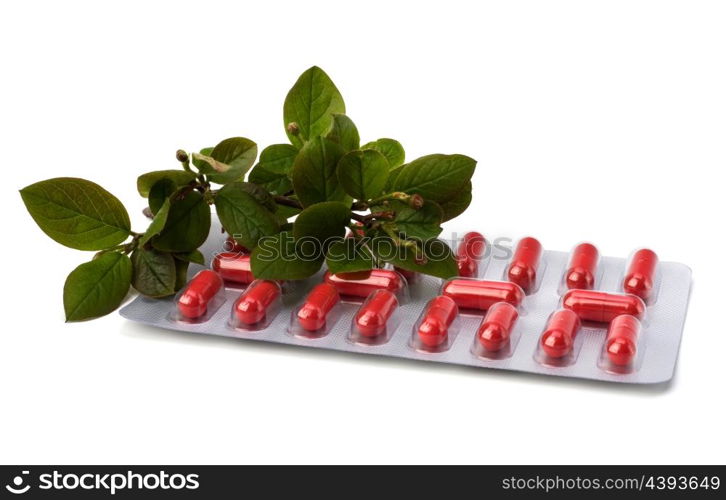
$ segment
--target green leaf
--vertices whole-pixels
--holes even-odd
[[[99,256],[92,261],[82,264],[72,271],[67,278],[64,287],[63,297],[66,321],[79,321],[105,315],[116,309],[124,299],[128,292],[132,276],[132,265],[128,256],[117,252],[109,252]]]
[[[330,240],[335,238],[342,239],[345,234],[346,227],[350,220],[350,209],[348,205],[340,202],[322,202],[311,206],[303,210],[294,222],[293,231],[293,236],[297,239],[308,237],[314,238],[321,243],[328,242],[325,246],[330,245]]]
[[[148,197],[151,187],[160,180],[166,178],[174,182],[176,186],[182,186],[190,183],[196,178],[195,174],[191,172],[183,170],[163,170],[159,171],[155,171],[144,174],[137,178],[137,190],[142,197]]]
[[[340,145],[346,152],[359,149],[360,143],[360,138],[357,128],[352,120],[347,115],[341,114],[334,114],[331,126],[326,136],[326,138]]]
[[[196,263],[201,265],[205,265],[205,259],[203,254],[198,250],[192,250],[194,251],[183,253],[174,253],[174,259],[179,260],[186,262]]]
[[[61,244],[79,250],[102,250],[123,242],[130,233],[130,221],[127,211],[117,198],[95,183],[80,178],[55,178],[32,184],[19,191],[29,213],[41,229],[51,238]]]
[[[278,210],[277,208],[276,214],[278,218],[286,220],[292,217],[301,213],[301,209],[295,207],[291,207],[284,205],[278,205]]]
[[[254,183],[266,189],[271,193],[281,195],[292,190],[292,183],[288,176],[284,174],[276,174],[266,169],[259,164],[252,169],[248,178],[250,182]]]
[[[227,185],[220,189],[215,198],[215,204],[220,222],[228,233],[234,235],[236,240],[247,248],[254,248],[261,237],[273,235],[279,231],[279,225],[275,215],[258,201],[248,190],[244,183],[236,182]]]
[[[325,201],[346,201],[348,197],[338,182],[336,171],[338,162],[344,153],[343,149],[337,144],[327,139],[318,137],[307,143],[300,151],[295,159],[292,179],[295,192],[302,204],[306,206]]]
[[[265,148],[260,155],[259,165],[274,173],[290,176],[291,172],[298,149],[289,144],[274,144]]]
[[[171,205],[169,199],[166,199],[154,216],[145,233],[138,241],[139,246],[145,246],[151,239],[162,231],[166,223]]]
[[[401,144],[396,140],[388,138],[383,138],[370,142],[359,148],[364,150],[371,149],[378,151],[384,155],[388,161],[390,166],[392,169],[403,165],[405,158],[405,151]]]
[[[259,163],[250,171],[249,177],[249,181],[261,186],[273,193],[283,195],[292,189],[292,183],[290,179],[295,158],[298,152],[297,148],[288,144],[275,144],[264,149],[260,155]]]
[[[278,207],[272,194],[263,187],[251,182],[240,182],[237,183],[258,201],[262,205],[272,212],[276,211]]]
[[[192,191],[184,193],[180,191],[174,194],[170,199],[171,205],[165,226],[159,235],[152,240],[152,244],[157,250],[169,252],[190,252],[198,248],[206,239],[209,232],[211,221],[210,209],[202,194],[196,191]]]
[[[442,221],[443,212],[440,206],[434,202],[426,201],[420,209],[416,210],[407,206],[397,209],[394,223],[396,230],[402,233],[408,238],[416,238],[422,240],[426,240],[437,237],[441,233],[442,229],[440,225]]]
[[[382,235],[373,239],[371,244],[376,255],[381,259],[403,269],[430,275],[446,279],[458,275],[457,265],[451,248],[442,240],[434,239],[423,242],[423,248],[412,249],[407,247],[398,246],[389,238]],[[428,259],[425,264],[416,264],[417,258],[424,257]]]
[[[470,179],[476,166],[476,161],[466,156],[457,154],[451,155],[434,154],[419,158],[403,166],[393,186],[396,191],[402,191],[410,194],[417,193],[424,197],[424,199],[439,202],[444,202],[458,194]]]
[[[199,168],[201,173],[205,174],[210,181],[220,184],[224,184],[241,179],[252,166],[257,156],[257,145],[249,139],[241,137],[235,137],[224,140],[214,147],[209,155],[194,153],[191,158]]]
[[[369,270],[373,268],[373,258],[369,249],[360,241],[354,238],[347,238],[343,240],[335,242],[329,247],[326,256],[326,263],[330,272],[335,274],[342,273],[365,271]]]
[[[283,109],[284,123],[288,137],[292,144],[300,148],[307,142],[326,133],[330,127],[333,120],[332,114],[345,114],[345,106],[342,96],[330,78],[322,69],[314,66],[303,73],[286,96]],[[288,125],[292,123],[297,124],[298,133],[290,132]]]
[[[182,289],[185,285],[187,281],[187,276],[188,272],[189,262],[183,259],[175,258],[174,257],[175,267],[175,280],[174,291],[177,292]]]
[[[458,194],[446,201],[440,204],[443,211],[443,215],[442,222],[450,220],[461,214],[467,209],[471,202],[472,198],[472,185],[470,180],[461,190]]]
[[[152,214],[156,214],[168,198],[177,191],[178,187],[170,178],[163,178],[156,182],[149,191],[148,200],[149,208]]]
[[[310,245],[308,240],[297,240],[288,232],[281,232],[274,236],[261,239],[258,246],[253,250],[251,257],[251,266],[254,276],[259,279],[287,279],[291,280],[307,278],[316,273],[322,266],[323,259],[315,245]]]
[[[389,171],[388,179],[384,190],[386,193],[393,192],[394,188],[393,187],[395,183],[398,176],[401,172],[403,167],[397,167]]]
[[[193,154],[192,152],[191,159],[192,164],[201,172],[203,169],[209,168],[209,165],[204,161],[199,158],[210,157],[214,147],[206,147],[199,151],[198,155]]]
[[[389,171],[389,165],[387,160],[380,152],[373,150],[356,150],[348,153],[340,159],[337,170],[338,180],[348,194],[359,200],[368,200],[380,196],[387,182]]]
[[[266,190],[271,194],[281,195],[293,190],[292,183],[289,177],[283,174],[276,174],[264,169],[257,165],[252,170],[248,178],[249,182],[259,186]]]
[[[132,286],[139,292],[144,295],[152,297],[162,297],[174,294],[176,281],[176,272],[175,261],[171,254],[157,251],[152,249],[137,248],[131,255],[131,261],[133,265]]]

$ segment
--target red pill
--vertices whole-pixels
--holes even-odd
[[[239,322],[244,325],[254,325],[261,322],[265,319],[269,309],[281,294],[280,287],[277,282],[269,280],[256,280],[242,293],[233,306],[233,312]]]
[[[574,345],[574,339],[580,327],[580,320],[577,315],[573,311],[565,309],[561,309],[552,314],[540,339],[540,344],[542,349],[546,355],[552,358],[561,358],[566,356],[571,352]]]
[[[223,282],[220,276],[212,270],[202,270],[193,277],[179,297],[177,304],[178,311],[183,316],[190,319],[195,319],[203,316],[206,312],[209,303],[212,299],[220,290],[223,286]]]
[[[403,281],[400,275],[394,271],[385,269],[374,269],[369,272],[367,276],[351,277],[349,272],[342,276],[326,272],[324,278],[325,282],[334,286],[341,295],[361,297],[366,297],[376,290],[383,289],[395,293],[402,289],[403,285]]]
[[[398,306],[398,300],[395,294],[388,290],[384,289],[378,289],[371,294],[357,312],[354,318],[354,323],[358,331],[362,336],[371,338],[380,336],[385,333],[388,321],[395,311]]]
[[[611,363],[618,366],[626,366],[631,364],[635,358],[637,353],[637,345],[641,327],[640,321],[633,316],[627,315],[620,315],[613,319],[609,327],[606,342],[606,350],[607,356]]]
[[[497,352],[506,346],[519,315],[517,309],[509,303],[505,302],[500,302],[491,307],[482,321],[477,332],[477,338],[480,344],[488,351]]]
[[[584,290],[570,290],[563,296],[563,307],[576,313],[582,321],[588,321],[604,323],[609,323],[616,317],[623,314],[632,315],[641,320],[644,316],[646,307],[643,301],[638,296],[627,294],[617,294],[598,291]]]
[[[627,293],[636,295],[645,300],[649,299],[653,290],[658,259],[656,253],[648,249],[639,249],[631,258],[623,283],[623,290]]]
[[[308,331],[316,331],[321,329],[325,326],[327,315],[340,300],[339,294],[334,286],[326,283],[320,283],[313,288],[306,298],[304,303],[297,312],[298,321],[302,328]]]
[[[589,243],[581,243],[575,247],[571,256],[565,278],[566,285],[568,289],[590,289],[594,288],[596,270],[599,259],[599,253],[596,247]]]
[[[430,301],[419,324],[417,331],[418,337],[422,344],[428,347],[437,347],[445,343],[448,339],[448,330],[458,313],[458,308],[455,302],[450,297],[444,296],[437,296]]]
[[[486,245],[484,236],[477,232],[469,232],[464,235],[457,249],[456,259],[458,268],[458,275],[462,277],[474,277],[478,276],[479,264],[485,253]]]
[[[219,273],[225,281],[242,284],[249,284],[255,279],[251,270],[251,264],[250,255],[241,254],[232,252],[224,252],[216,255],[212,262],[212,268]]]
[[[522,289],[517,285],[510,282],[463,279],[452,279],[443,286],[442,294],[446,296],[451,297],[460,309],[475,309],[485,311],[498,302],[507,302],[517,307],[521,304],[524,297]]]
[[[513,257],[507,272],[507,277],[510,281],[519,285],[526,294],[529,294],[533,289],[536,283],[536,277],[542,253],[542,246],[536,238],[527,237],[520,240],[515,249]]]

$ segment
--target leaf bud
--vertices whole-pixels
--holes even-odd
[[[179,149],[176,153],[176,158],[179,162],[183,163],[187,163],[189,161],[189,157],[187,153],[183,150]]]
[[[418,194],[414,194],[410,197],[409,202],[409,206],[415,210],[418,210],[422,208],[424,203],[424,200],[422,196]]]
[[[289,133],[294,136],[297,136],[300,132],[300,128],[297,122],[290,122],[287,126],[286,128],[288,133]]]

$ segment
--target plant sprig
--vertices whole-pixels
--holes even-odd
[[[407,270],[446,278],[456,274],[456,265],[450,248],[438,238],[442,223],[464,212],[471,200],[471,179],[477,162],[467,156],[434,154],[405,163],[405,151],[398,141],[384,137],[361,146],[358,128],[347,115],[343,98],[326,72],[314,66],[303,73],[286,96],[283,112],[288,143],[269,145],[258,154],[256,143],[244,137],[233,137],[197,152],[176,151],[178,168],[149,172],[137,177],[138,194],[147,199],[150,224],[144,233],[132,232],[128,212],[117,198],[94,182],[65,176],[35,183],[19,191],[26,207],[40,228],[54,240],[70,248],[96,252],[94,258],[71,271],[64,286],[64,303],[67,321],[79,321],[104,315],[119,307],[131,287],[147,297],[171,296],[185,285],[190,262],[205,264],[199,249],[210,233],[212,203],[223,227],[239,243],[252,251],[251,260],[254,276],[264,279],[303,279],[313,275],[325,264],[335,273],[365,271],[388,263]],[[309,247],[304,256],[300,243],[304,241],[317,252],[311,258]],[[354,238],[341,238],[352,229]]]

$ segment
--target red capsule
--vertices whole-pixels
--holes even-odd
[[[359,333],[365,337],[377,337],[385,333],[388,321],[395,311],[398,306],[398,300],[395,294],[385,289],[378,289],[373,292],[359,309],[354,318],[354,323]]]
[[[346,281],[355,280],[365,280],[369,278],[371,274],[371,270],[366,270],[362,271],[353,271],[349,272],[339,273],[335,275],[336,277]]]
[[[429,302],[417,329],[418,338],[422,344],[428,347],[437,347],[445,343],[448,339],[448,330],[458,313],[458,308],[456,304],[450,297],[444,296],[437,296]]]
[[[460,309],[475,309],[485,311],[498,302],[507,302],[517,307],[522,303],[524,296],[522,289],[517,285],[510,282],[463,279],[452,279],[443,286],[442,294],[446,296],[451,297]]]
[[[640,320],[644,317],[646,307],[643,301],[638,296],[627,294],[617,294],[598,291],[584,290],[570,290],[563,296],[563,307],[576,313],[582,321],[588,321],[604,323],[609,323],[616,317],[623,314],[633,315]]]
[[[178,311],[183,316],[190,319],[195,319],[203,316],[206,312],[209,303],[212,299],[220,290],[223,286],[223,282],[220,276],[216,273],[210,270],[202,270],[193,277],[179,297],[177,304]]]
[[[457,249],[456,260],[460,277],[474,277],[478,276],[478,271],[479,263],[485,254],[486,244],[484,236],[477,232],[467,232],[464,236]]]
[[[623,290],[627,293],[634,294],[647,301],[650,297],[653,289],[658,261],[656,253],[648,249],[639,249],[631,258],[623,283]]]
[[[606,342],[606,354],[611,363],[618,366],[626,366],[631,364],[636,357],[638,338],[641,328],[640,321],[633,316],[627,315],[620,315],[613,319],[609,327]]]
[[[320,283],[313,288],[306,298],[304,303],[297,312],[298,321],[302,328],[308,331],[316,331],[321,329],[325,326],[327,315],[340,300],[339,294],[334,286],[326,283]]]
[[[571,256],[565,278],[566,285],[568,289],[585,289],[589,290],[594,287],[596,271],[599,259],[599,253],[596,247],[589,243],[581,243],[575,247]]]
[[[215,255],[212,264],[212,268],[219,273],[225,281],[242,284],[249,284],[255,279],[251,270],[251,264],[250,255],[246,255],[232,252],[224,252]]]
[[[264,320],[270,307],[277,299],[281,293],[279,284],[274,281],[266,280],[256,280],[243,292],[233,305],[233,311],[235,316],[240,323],[244,325],[254,325]]]
[[[491,307],[482,321],[477,332],[477,338],[480,344],[488,351],[497,352],[506,346],[519,315],[517,309],[512,305],[506,302],[500,302]]]
[[[336,275],[329,272],[325,272],[324,281],[334,286],[341,295],[361,297],[366,297],[376,290],[383,289],[395,293],[401,290],[403,286],[403,281],[400,275],[394,271],[385,269],[374,269],[369,272],[367,277],[353,277],[353,279],[348,279],[350,275],[346,276]]]
[[[573,311],[565,309],[561,309],[552,314],[540,339],[540,344],[542,349],[546,355],[552,358],[561,358],[566,356],[571,352],[574,345],[574,339],[580,327],[580,320],[577,315]]]
[[[507,271],[507,277],[510,281],[519,285],[527,295],[533,290],[536,283],[536,276],[542,253],[542,246],[536,238],[527,237],[520,240],[515,249],[513,257]]]

